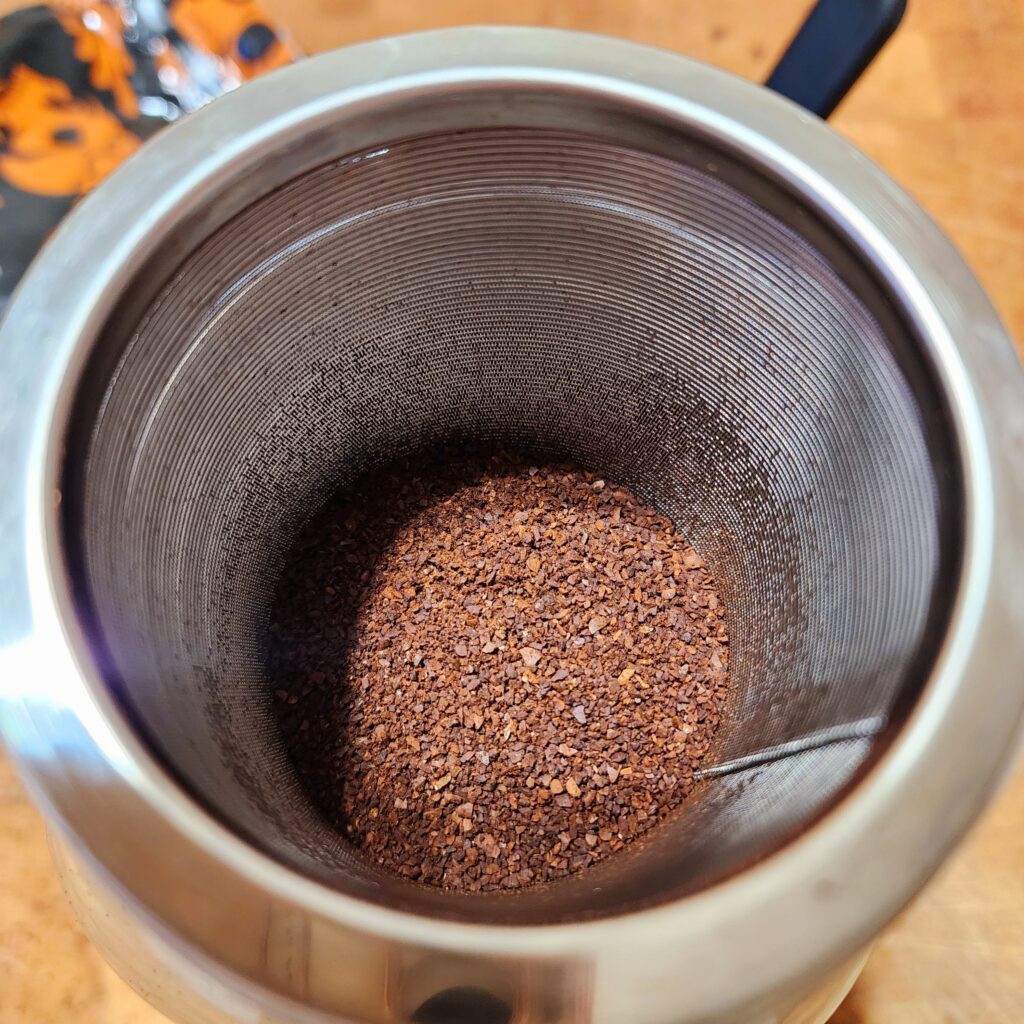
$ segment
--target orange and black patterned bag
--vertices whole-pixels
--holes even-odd
[[[286,36],[270,23],[261,5],[253,0],[72,0],[26,8],[0,19],[0,308],[51,231],[72,206],[159,128],[246,80],[290,62],[298,54]]]

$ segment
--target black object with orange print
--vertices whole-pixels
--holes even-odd
[[[261,5],[253,0],[171,0],[168,6],[171,23],[182,39],[201,50],[205,50],[234,65],[244,79],[256,77],[289,63],[296,55],[292,46],[267,20]]]
[[[247,79],[288,63],[297,54],[285,37],[269,24],[260,5],[252,0],[181,0],[135,5],[124,0],[70,0],[66,3],[26,8],[0,19],[0,307],[46,238],[68,210],[156,130]]]

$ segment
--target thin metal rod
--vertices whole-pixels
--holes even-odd
[[[695,770],[694,779],[714,778],[770,763],[808,751],[850,740],[870,738],[878,734],[886,722],[883,716],[875,716],[818,731],[796,739],[750,754]]]

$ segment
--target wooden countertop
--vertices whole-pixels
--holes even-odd
[[[921,201],[963,250],[1018,339],[1024,339],[1024,87],[1024,4],[1017,0],[912,0],[904,27],[833,118],[833,125],[865,150]],[[833,1024],[1015,1024],[1024,1020],[1024,765],[1020,765],[977,829],[919,899],[882,935],[857,986],[833,1020]],[[723,0],[689,4],[674,0],[354,0],[272,0],[268,3],[309,52],[385,34],[464,23],[528,23],[604,32],[681,51],[755,79],[762,78],[806,7],[806,0]],[[0,1024],[157,1024],[163,1019],[131,992],[98,957],[75,924],[50,865],[43,829],[6,763],[0,757]],[[0,0],[0,14],[17,4]]]

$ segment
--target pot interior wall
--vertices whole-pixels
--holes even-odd
[[[910,335],[854,256],[823,255],[820,229],[796,203],[770,210],[718,166],[677,160],[583,134],[504,128],[418,137],[317,167],[265,196],[219,227],[179,266],[139,321],[104,342],[118,352],[113,373],[93,366],[95,402],[83,404],[68,451],[85,463],[68,505],[68,540],[78,560],[82,596],[110,681],[152,747],[189,790],[230,827],[292,867],[355,895],[421,911],[488,920],[543,921],[613,913],[700,888],[767,852],[826,808],[854,776],[917,690],[944,617],[955,566],[955,460],[936,389]],[[262,654],[269,604],[283,557],[300,526],[330,493],[377,462],[454,438],[530,449],[599,470],[665,511],[711,564],[729,609],[734,700],[704,778],[679,814],[636,847],[578,878],[511,896],[453,897],[386,876],[351,852],[304,797],[275,730]]]

